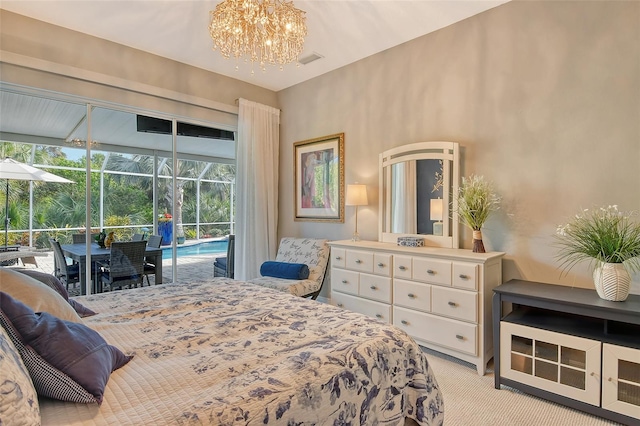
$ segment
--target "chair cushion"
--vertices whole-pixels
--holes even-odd
[[[29,372],[35,388],[39,395],[61,400],[80,403],[101,403],[106,385],[111,373],[131,360],[133,356],[126,356],[117,348],[108,344],[97,332],[82,324],[62,320],[47,313],[36,313],[24,304],[5,293],[0,292],[0,321],[20,354]]]
[[[330,247],[326,239],[284,237],[281,239],[275,261],[306,264],[309,268],[309,279],[316,281],[321,285],[323,281],[329,258],[330,252]]]
[[[226,269],[227,263],[227,258],[225,255],[224,257],[220,257],[216,258],[213,265],[221,268]]]
[[[261,265],[260,272],[261,276],[266,276],[278,278],[288,279],[303,280],[309,278],[309,268],[306,264],[274,261],[266,261]]]
[[[302,280],[292,280],[270,277],[260,277],[249,280],[250,283],[277,290],[285,293],[289,293],[295,296],[301,297],[306,296],[319,290],[321,286],[321,283],[310,279]]]

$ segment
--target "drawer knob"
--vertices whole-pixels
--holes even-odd
[[[436,272],[434,270],[428,269],[426,272],[431,275],[434,275]]]
[[[403,325],[407,325],[409,324],[408,321],[404,320],[401,320],[401,322]]]
[[[376,318],[379,318],[380,319],[384,317],[380,314],[376,314]]]
[[[453,307],[457,307],[459,305],[455,302],[450,301],[449,300],[448,305]]]
[[[341,256],[336,256],[335,259],[337,260],[341,260],[342,259]]]
[[[343,279],[342,282],[343,284],[347,284],[349,282],[345,279]]]
[[[370,289],[375,290],[377,290],[377,287],[374,285],[372,285],[371,287],[370,285]]]
[[[469,279],[469,276],[464,274],[460,274],[459,277],[459,278],[464,279]]]
[[[380,267],[384,267],[385,265],[381,262],[379,262],[377,266]]]
[[[359,259],[358,259],[354,262],[358,264],[362,263],[363,262]]]
[[[407,269],[405,266],[401,265],[400,264],[399,269],[403,271]]]
[[[464,336],[457,334],[456,337],[458,340],[464,340]]]
[[[416,296],[414,294],[410,293],[409,292],[408,297],[414,299],[412,298],[416,298]]]

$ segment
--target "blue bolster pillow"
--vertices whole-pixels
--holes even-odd
[[[266,261],[261,265],[260,272],[261,276],[266,276],[278,278],[301,280],[309,278],[309,267],[305,264],[270,261]]]

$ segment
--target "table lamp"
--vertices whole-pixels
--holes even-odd
[[[364,206],[368,204],[366,188],[366,185],[362,184],[348,184],[346,191],[346,197],[345,204],[348,206],[356,206],[355,219],[355,231],[352,237],[352,241],[359,241],[360,239],[358,231],[358,206]]]
[[[433,225],[433,235],[443,235],[443,224],[442,220],[443,218],[443,200],[439,198],[437,199],[430,199],[430,220],[435,221]]]

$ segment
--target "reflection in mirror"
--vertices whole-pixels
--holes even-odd
[[[419,236],[425,240],[425,245],[444,247],[457,247],[457,231],[453,224],[457,223],[453,211],[453,195],[457,192],[459,176],[458,144],[450,142],[424,142],[392,149],[381,154],[380,187],[380,241],[396,242],[398,236]]]

